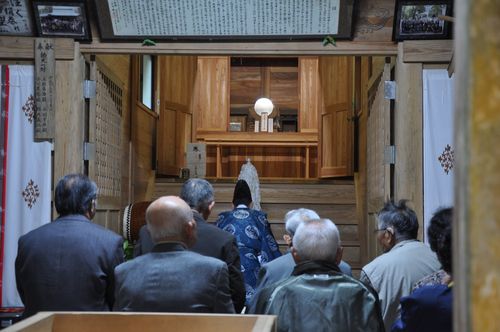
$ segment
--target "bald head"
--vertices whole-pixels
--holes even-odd
[[[193,240],[195,224],[193,220],[193,215],[191,209],[187,203],[177,196],[165,196],[159,198],[149,205],[146,211],[146,219],[148,229],[154,242],[171,241],[176,241],[183,242],[188,246],[192,244]]]

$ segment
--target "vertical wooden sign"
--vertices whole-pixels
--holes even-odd
[[[35,38],[35,84],[36,111],[35,122],[35,140],[50,140],[54,138],[55,126],[55,61],[54,39]]]

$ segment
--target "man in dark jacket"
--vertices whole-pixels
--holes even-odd
[[[152,251],[118,266],[115,270],[116,286],[116,295],[115,309],[126,311],[169,312],[224,313],[234,313],[234,306],[231,299],[227,266],[223,261],[187,250],[196,242],[196,223],[193,219],[193,213],[189,206],[181,198],[174,196],[165,196],[158,199],[149,206],[146,212],[146,218],[149,231],[155,244]]]
[[[340,272],[338,265],[341,259],[342,251],[337,227],[329,219],[317,219],[302,222],[298,227],[293,238],[292,256],[297,264],[291,276],[271,286],[266,287],[256,294],[255,305],[250,309],[250,313],[278,315],[278,331],[372,331],[383,332],[384,328],[378,299],[373,290],[361,282]]]
[[[63,177],[58,183],[55,189],[55,205],[59,218],[28,233],[19,239],[17,256],[15,266],[17,287],[25,308],[24,317],[30,316],[40,311],[108,311],[112,308],[114,300],[114,268],[124,260],[122,237],[91,222],[96,210],[97,185],[84,175],[71,174]]]
[[[197,224],[197,240],[190,250],[206,256],[214,257],[226,262],[229,272],[231,297],[237,313],[242,311],[245,301],[245,289],[242,275],[240,270],[241,266],[239,253],[234,236],[206,222],[215,203],[213,187],[209,182],[203,179],[194,178],[186,181],[181,190],[180,197],[190,206],[193,211],[193,217]],[[146,226],[140,228],[139,241],[136,245],[135,256],[150,252],[153,246],[153,242]]]

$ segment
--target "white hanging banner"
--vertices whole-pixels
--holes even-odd
[[[1,307],[13,307],[22,306],[16,287],[14,267],[19,237],[51,220],[51,142],[34,143],[34,134],[35,101],[34,94],[34,67],[26,65],[2,66],[2,90],[5,94],[3,100],[2,111],[6,113],[7,125],[3,134],[7,138],[4,150],[4,177],[5,182],[2,188],[5,206],[2,212],[2,250]]]
[[[423,70],[423,108],[424,182],[424,238],[427,238],[427,229],[430,219],[436,210],[441,207],[449,207],[453,205],[454,151],[455,151],[454,138],[454,84],[453,77],[449,79],[447,70]]]

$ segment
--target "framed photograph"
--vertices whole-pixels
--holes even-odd
[[[395,8],[393,32],[393,40],[396,41],[422,39],[449,39],[451,36],[451,23],[443,19],[444,16],[451,16],[452,12],[453,0],[425,0],[415,1],[397,0]]]
[[[41,1],[33,0],[33,11],[35,19],[38,36],[43,37],[62,37],[73,38],[78,41],[91,42],[91,35],[86,2],[85,0],[57,1]]]
[[[14,1],[4,0],[0,0],[0,35],[27,36],[34,36],[34,28],[32,22],[32,12],[28,0],[18,0]]]

